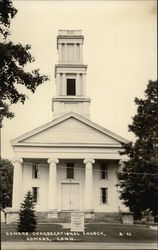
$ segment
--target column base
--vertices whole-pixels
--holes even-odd
[[[88,209],[86,210],[85,211],[85,219],[93,219],[95,216],[94,211],[92,209]]]
[[[19,209],[10,208],[6,208],[5,211],[5,220],[6,224],[10,224],[13,223],[18,222],[19,216]]]
[[[133,213],[131,212],[121,211],[121,216],[122,224],[133,224]]]
[[[49,210],[48,213],[47,218],[58,218],[58,214],[57,210]]]

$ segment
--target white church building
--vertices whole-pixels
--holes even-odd
[[[87,65],[83,64],[83,55],[82,51],[84,39],[81,30],[60,30],[57,39],[57,47],[59,60],[57,65],[55,65],[56,95],[52,99],[53,120],[11,141],[14,152],[14,157],[13,196],[10,221],[15,220],[18,211],[26,193],[31,189],[38,214],[50,218],[57,218],[61,212],[65,213],[73,211],[84,211],[86,218],[96,217],[99,214],[106,214],[110,213],[119,214],[120,210],[125,208],[119,198],[119,194],[117,185],[118,181],[117,175],[125,156],[118,154],[122,149],[122,143],[128,143],[127,140],[91,121],[89,112],[90,100],[86,94],[86,85]]]

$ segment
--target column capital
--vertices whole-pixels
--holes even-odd
[[[91,158],[88,158],[84,159],[84,164],[90,163],[93,164],[95,163],[95,160]]]
[[[56,158],[50,158],[46,161],[50,164],[53,164],[51,163],[58,164],[59,162],[60,161]]]
[[[18,163],[23,163],[23,159],[21,158],[14,158],[12,161],[13,164],[17,162]]]

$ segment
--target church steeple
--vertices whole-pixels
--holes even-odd
[[[56,90],[56,97],[52,98],[53,113],[53,117],[56,118],[67,113],[72,111],[77,113],[89,119],[90,117],[89,111],[90,99],[86,97],[86,81],[87,65],[83,65],[83,48],[82,50],[84,38],[82,34],[81,30],[59,30],[59,34],[57,37],[57,46],[59,58],[59,61],[57,65],[55,65]]]

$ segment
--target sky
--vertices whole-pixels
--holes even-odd
[[[18,89],[26,93],[28,97],[24,105],[20,103],[12,106],[11,108],[16,117],[11,120],[4,120],[2,131],[2,158],[13,159],[13,150],[10,144],[10,140],[52,120],[51,99],[56,93],[54,74],[54,67],[58,62],[58,58],[56,42],[59,29],[81,29],[84,36],[84,43],[83,50],[84,64],[88,64],[87,77],[87,96],[91,98],[90,112],[92,121],[121,136],[131,141],[135,140],[134,135],[128,131],[128,125],[132,123],[132,118],[136,113],[136,106],[134,102],[135,97],[144,98],[144,91],[147,87],[148,81],[157,79],[157,9],[156,1],[69,1],[60,1],[14,0],[13,3],[19,12],[12,21],[10,30],[11,34],[10,38],[14,43],[31,44],[31,54],[36,58],[35,62],[27,66],[25,70],[31,70],[39,67],[41,73],[49,76],[50,80],[38,87],[37,91],[33,94],[22,87]]]

